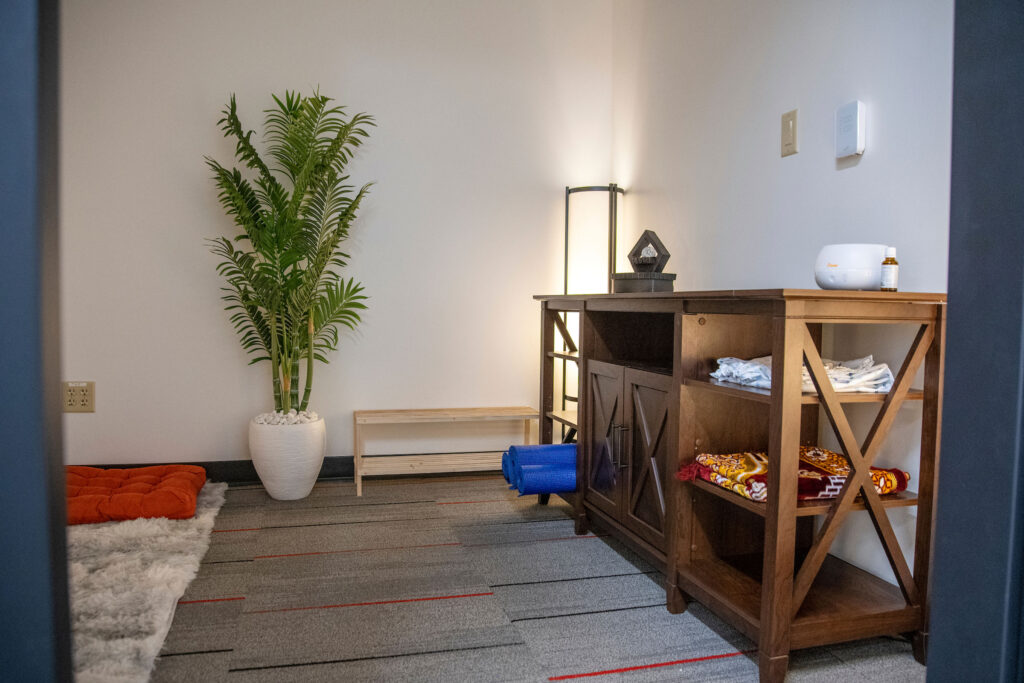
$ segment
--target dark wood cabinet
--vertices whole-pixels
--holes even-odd
[[[623,522],[627,527],[657,548],[668,548],[666,538],[668,483],[672,477],[671,436],[674,426],[671,416],[672,399],[671,390],[673,384],[671,376],[634,370],[626,368],[624,379],[627,449],[624,468],[626,475],[623,505]]]
[[[585,437],[582,441],[587,485],[584,499],[663,553],[667,548],[666,538],[667,502],[666,483],[670,476],[670,413],[672,378],[667,375],[644,371],[591,359],[586,365]]]
[[[598,526],[646,557],[665,574],[667,609],[683,611],[688,600],[696,599],[756,642],[762,682],[783,681],[790,650],[884,634],[913,633],[915,656],[924,662],[928,628],[928,593],[941,409],[945,295],[931,294],[801,290],[759,290],[679,293],[537,297],[542,301],[541,443],[551,443],[555,423],[578,431],[577,493],[565,496],[572,506],[578,534]],[[916,335],[888,395],[834,392],[822,364],[823,327],[830,326],[833,338],[858,325],[915,325]],[[867,474],[901,407],[907,402],[921,402],[921,442],[917,490],[879,497]],[[767,500],[759,503],[703,481],[679,482],[673,474],[700,453],[730,453],[753,449],[767,453]],[[817,443],[824,424],[834,431],[852,473],[836,499],[797,501],[798,446]],[[898,582],[895,586],[832,555],[828,550],[848,516],[868,513]],[[772,355],[772,388],[756,389],[716,381],[708,376],[721,356],[756,357]],[[552,394],[555,361],[580,367],[578,411],[555,410]],[[887,509],[910,506],[918,508],[912,567],[892,528]],[[875,404],[879,413],[865,438],[858,440],[844,411],[847,404]],[[555,333],[569,337],[562,313],[579,316],[578,338],[555,350]],[[813,378],[815,391],[803,391],[801,365]],[[910,387],[921,368],[924,387]]]
[[[588,400],[584,402],[585,410],[585,436],[581,442],[586,476],[585,500],[615,519],[621,518],[624,491],[623,454],[623,417],[624,413],[623,388],[624,369],[620,366],[590,360],[586,365],[586,383]]]

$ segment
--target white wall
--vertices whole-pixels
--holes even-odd
[[[563,186],[605,181],[610,173],[611,2],[327,0],[298,2],[174,0],[65,0],[62,5],[61,113],[63,354],[65,379],[97,381],[97,413],[66,415],[65,440],[69,464],[247,459],[246,424],[251,415],[272,408],[268,365],[248,366],[220,303],[214,257],[205,250],[204,238],[235,232],[219,206],[202,156],[230,162],[234,145],[222,138],[216,123],[231,92],[236,93],[244,125],[259,130],[272,93],[317,87],[353,111],[371,112],[380,124],[350,167],[355,181],[377,183],[352,231],[350,274],[363,282],[371,299],[359,333],[346,336],[329,366],[319,366],[311,405],[328,419],[328,455],[351,455],[351,411],[362,408],[537,404],[537,305],[530,296],[560,289]],[[423,446],[412,432],[385,431],[370,452],[414,452]],[[498,447],[504,437],[484,429],[455,448]]]
[[[821,245],[838,242],[878,242],[898,247],[902,291],[946,291],[951,121],[953,0],[789,0],[770,3],[752,0],[620,1],[615,2],[614,179],[628,189],[625,246],[643,229],[655,229],[672,255],[668,270],[678,273],[677,290],[779,287],[814,288],[813,261]],[[858,161],[836,162],[833,147],[833,119],[835,108],[857,98],[868,108],[867,151]],[[858,514],[833,547],[848,559],[883,576],[892,577],[867,516]],[[835,357],[849,358],[873,352],[878,359],[899,365],[909,342],[906,329],[885,335],[858,329],[853,339],[833,345]],[[915,478],[920,406],[906,406],[878,463],[909,469]],[[780,158],[780,116],[798,108],[799,154]],[[913,533],[913,510],[894,510],[890,515],[905,548]],[[858,406],[853,417],[862,437],[872,416]]]

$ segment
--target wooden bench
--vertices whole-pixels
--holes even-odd
[[[379,456],[365,456],[363,428],[367,425],[396,424],[482,422],[524,421],[524,443],[530,443],[530,421],[539,419],[539,413],[531,407],[495,407],[439,409],[385,410],[364,410],[354,411],[354,474],[357,496],[362,495],[362,477],[371,475],[434,473],[483,471],[501,469],[501,452],[447,453],[421,455]]]

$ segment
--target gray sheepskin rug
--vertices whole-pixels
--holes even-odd
[[[208,482],[199,493],[195,517],[185,520],[147,519],[72,526],[68,528],[69,575],[75,675],[77,683],[134,683],[147,681],[171,624],[177,602],[196,574],[208,546],[216,515],[224,502],[227,484]]]

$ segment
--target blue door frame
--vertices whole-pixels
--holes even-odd
[[[928,681],[985,681],[1010,683],[1024,680],[1021,662],[1024,499],[1024,458],[1022,454],[1024,414],[1024,179],[1024,4],[1019,0],[959,0],[955,9],[954,78],[948,323],[942,444],[937,511],[928,669]]]
[[[3,558],[0,573],[0,674],[7,681],[71,681],[61,426],[59,407],[59,349],[57,215],[58,4],[56,0],[3,0],[0,4],[0,264],[0,476],[0,546]]]

